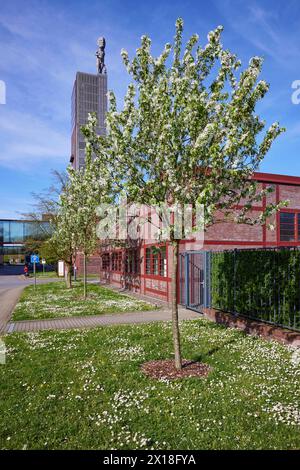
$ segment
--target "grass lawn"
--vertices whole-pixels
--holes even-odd
[[[43,279],[52,278],[58,278],[57,272],[55,271],[47,271],[44,273],[39,271],[39,272],[36,273],[36,277],[39,278]],[[29,278],[34,278],[34,274],[32,273],[31,272]]]
[[[171,323],[103,327],[95,329],[12,334],[4,337],[8,351],[6,365],[0,365],[0,449],[268,449],[300,449],[300,365],[292,360],[292,350],[275,342],[270,343],[221,326],[205,320],[200,319],[181,323],[184,358],[203,360],[213,368],[208,377],[187,379],[171,382],[165,380],[157,381],[141,375],[140,366],[144,361],[172,357]]]
[[[94,273],[96,274],[87,274],[87,279],[98,279],[98,281],[100,277],[99,273]],[[76,279],[79,280],[83,280],[83,276],[82,274],[80,275],[77,274]],[[73,276],[72,277],[73,279]]]
[[[46,271],[44,274],[41,270],[36,273],[36,277],[39,278],[43,279],[52,278],[58,278],[57,272],[55,271]],[[99,279],[99,274],[88,274],[87,277],[89,279]],[[84,278],[83,277],[81,274],[80,276],[77,276],[78,281],[79,280]],[[34,278],[34,275],[31,271],[30,276],[32,278]],[[73,275],[72,278],[73,280]]]
[[[153,310],[155,306],[147,302],[119,293],[98,285],[88,284],[88,298],[84,301],[82,283],[77,281],[73,285],[73,289],[66,289],[64,281],[37,285],[35,292],[33,284],[25,288],[13,313],[13,319],[14,321],[79,316],[105,314],[134,311]]]

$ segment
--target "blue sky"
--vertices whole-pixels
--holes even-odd
[[[245,66],[252,55],[262,55],[265,59],[262,77],[272,84],[270,91],[257,110],[268,124],[277,119],[288,131],[277,140],[261,167],[262,171],[287,174],[300,175],[300,105],[294,105],[291,100],[292,82],[300,78],[300,2],[296,0],[259,0],[255,1],[225,0],[154,0],[147,2],[124,0],[26,0],[1,0],[0,15],[0,79],[6,83],[6,105],[0,104],[0,217],[18,217],[18,213],[28,211],[32,202],[31,192],[48,187],[51,182],[51,168],[62,170],[68,165],[70,150],[70,101],[73,82],[77,70],[95,72],[95,61],[96,39],[102,34],[106,39],[106,61],[110,88],[116,92],[118,99],[122,98],[126,89],[127,79],[120,57],[121,48],[126,48],[132,57],[143,33],[152,37],[154,54],[159,54],[164,44],[173,37],[175,19],[180,16],[185,20],[185,37],[195,32],[199,33],[201,44],[205,43],[207,32],[220,24],[224,25],[223,44],[237,54]]]

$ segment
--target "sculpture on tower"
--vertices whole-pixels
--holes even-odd
[[[96,53],[97,61],[97,68],[98,74],[106,74],[106,67],[104,62],[105,56],[105,44],[106,46],[105,38],[100,36],[97,42],[98,46],[98,49]]]

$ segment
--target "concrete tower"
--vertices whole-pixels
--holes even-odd
[[[85,146],[84,137],[80,130],[81,126],[87,123],[88,112],[96,112],[98,120],[99,129],[98,130],[101,135],[105,135],[105,118],[107,110],[107,78],[106,67],[104,62],[105,56],[105,39],[101,37],[97,40],[98,48],[96,53],[97,63],[97,74],[93,74],[82,72],[77,72],[73,88],[72,97],[72,107],[71,124],[72,128],[71,141],[71,154],[70,161],[76,170],[85,165]]]

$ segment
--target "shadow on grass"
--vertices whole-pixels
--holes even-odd
[[[237,342],[241,339],[237,337],[229,340],[223,343],[222,344],[212,348],[208,351],[200,355],[196,356],[197,355],[194,356],[192,361],[195,362],[203,362],[205,359],[206,358],[210,357],[222,350],[224,347],[225,346],[236,343]]]

